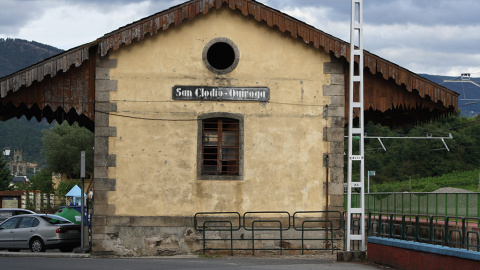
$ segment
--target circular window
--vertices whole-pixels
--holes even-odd
[[[203,54],[203,61],[206,67],[212,72],[218,74],[225,74],[230,72],[234,70],[238,64],[239,60],[239,51],[236,45],[230,40],[226,38],[216,38],[207,43],[204,49]]]

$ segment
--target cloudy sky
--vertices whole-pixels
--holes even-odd
[[[480,77],[480,0],[364,0],[364,49],[417,73],[457,76],[469,72],[475,77]],[[184,0],[5,0],[0,0],[0,38],[19,38],[36,41],[66,50],[92,41],[106,33],[147,16],[184,2]],[[321,30],[349,42],[350,0],[258,0],[263,3],[299,19]]]

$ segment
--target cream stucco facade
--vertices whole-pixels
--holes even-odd
[[[323,63],[331,60],[329,55],[227,9],[223,9],[119,51],[110,55],[110,59],[118,59],[117,67],[111,70],[111,79],[118,81],[118,90],[110,95],[111,102],[116,102],[118,113],[110,115],[110,123],[117,128],[117,137],[110,138],[110,153],[117,155],[117,167],[109,169],[109,175],[116,179],[116,190],[109,194],[109,201],[116,206],[115,215],[143,216],[147,215],[190,216],[203,211],[221,211],[282,210],[291,211],[323,209],[324,205],[323,183],[326,178],[322,154],[329,152],[328,143],[323,140],[323,126],[329,126],[328,120],[322,117],[324,106],[330,103],[330,97],[323,96],[323,85],[330,84],[330,75],[323,73]],[[197,180],[197,116],[214,112],[226,112],[244,115],[244,180]],[[239,101],[172,101],[172,87],[176,85],[236,86],[241,87],[264,86],[270,88],[270,101],[266,103]],[[226,37],[236,44],[240,52],[240,60],[236,69],[225,75],[216,75],[205,68],[202,58],[202,52],[207,42],[218,37]]]
[[[329,210],[341,210],[343,201],[343,150],[344,100],[343,63],[330,55],[228,8],[222,8],[154,36],[112,52],[104,59],[97,60],[97,98],[106,99],[98,85],[114,85],[115,90],[108,90],[108,104],[96,110],[96,149],[108,151],[107,168],[103,173],[96,172],[93,250],[98,253],[131,254],[151,255],[160,250],[154,243],[172,243],[184,253],[198,250],[199,241],[191,239],[192,216],[199,212],[287,211],[322,211],[327,209],[326,186],[329,178]],[[233,181],[199,176],[199,119],[209,114],[228,114],[240,116],[243,143],[240,152],[242,163],[239,177]],[[173,100],[172,88],[179,85],[221,87],[268,87],[270,95],[269,101],[227,101]],[[215,38],[225,38],[233,42],[238,52],[238,66],[227,74],[215,74],[206,68],[202,55],[205,46]],[[126,240],[128,236],[138,235],[140,239]],[[326,155],[334,162],[327,166]],[[104,137],[105,130],[111,131]]]
[[[297,237],[299,221],[315,221],[324,238],[314,244],[319,249],[333,247],[340,251],[343,241],[344,129],[349,100],[348,93],[350,44],[254,0],[190,0],[107,33],[93,42],[76,47],[2,78],[0,84],[2,109],[0,115],[3,120],[22,115],[59,122],[78,123],[95,133],[93,182],[92,254],[131,256],[182,254],[203,251],[206,227],[220,246],[255,252],[254,222],[270,223],[267,228],[280,234],[280,238],[265,240],[268,247],[298,251],[307,246]],[[364,93],[365,119],[389,126],[411,125],[444,116],[458,109],[458,94],[365,50],[363,60],[353,66],[364,70]],[[221,232],[208,224],[220,216],[226,228],[231,220],[232,227]],[[211,90],[215,98],[192,95],[196,88]],[[254,211],[276,211],[248,217]],[[282,221],[274,220],[276,214],[282,216]],[[271,232],[260,235],[271,239]],[[239,91],[235,95],[222,91]],[[195,214],[203,215],[203,222]],[[298,217],[297,213],[311,216]],[[335,233],[326,232],[334,227]]]

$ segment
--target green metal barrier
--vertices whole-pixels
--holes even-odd
[[[470,193],[426,193],[413,192],[409,193],[375,193],[365,194],[365,212],[377,212],[401,214],[448,216],[453,216],[473,218],[480,218],[480,192]],[[360,208],[360,194],[352,194],[352,208]],[[344,202],[344,209],[347,210],[347,198],[345,193]]]
[[[368,212],[368,236],[373,236],[387,238],[397,238],[397,239],[458,248],[480,252],[480,218],[469,218],[454,216],[441,216],[415,215],[407,214],[401,215],[390,213]]]

